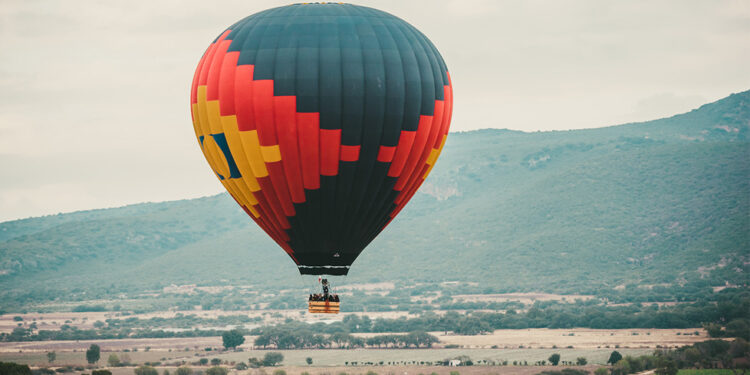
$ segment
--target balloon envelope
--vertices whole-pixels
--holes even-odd
[[[447,137],[452,111],[452,85],[444,62],[434,45],[414,27],[390,14],[370,8],[346,4],[296,4],[267,10],[250,16],[227,28],[208,48],[196,68],[191,91],[191,105],[194,128],[203,153],[222,184],[253,220],[287,252],[303,274],[345,275],[354,260],[385,226],[396,216],[420,186],[435,163]]]

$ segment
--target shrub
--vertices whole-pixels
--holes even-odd
[[[206,375],[227,375],[228,373],[228,369],[224,367],[219,366],[215,366],[206,370]]]
[[[588,371],[567,368],[562,370],[557,370],[543,371],[536,375],[589,375]]]
[[[143,365],[138,367],[134,370],[135,375],[159,375],[157,370],[154,368],[150,366]]]
[[[270,353],[266,353],[263,359],[263,365],[266,366],[274,366],[282,362],[284,358],[282,353],[275,352],[268,352]]]
[[[0,374],[17,375],[32,375],[31,371],[28,365],[24,365],[18,364],[11,362],[0,362]]]
[[[110,367],[116,367],[120,365],[120,360],[118,356],[114,353],[109,355],[108,360],[107,362]]]
[[[556,353],[555,353],[551,355],[550,356],[548,359],[550,363],[554,366],[557,366],[559,362],[561,357],[560,354]]]

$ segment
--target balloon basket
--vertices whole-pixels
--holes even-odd
[[[324,301],[309,301],[308,309],[309,313],[334,314],[339,314],[340,302]]]

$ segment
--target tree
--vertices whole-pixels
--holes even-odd
[[[594,375],[609,375],[609,371],[608,369],[604,367],[599,367],[601,368],[597,368],[594,372]]]
[[[678,371],[677,365],[676,365],[675,361],[670,358],[660,357],[657,361],[657,366],[655,370],[655,374],[660,375],[676,375]]]
[[[157,370],[154,368],[150,366],[143,365],[138,367],[134,370],[135,375],[159,375]]]
[[[102,370],[94,370],[92,371],[92,375],[112,375],[112,372],[108,370],[104,369],[100,369]]]
[[[47,358],[49,363],[51,363],[55,361],[56,359],[56,352],[52,351],[53,352],[47,352]]]
[[[726,329],[726,336],[733,337],[741,338],[746,340],[750,340],[750,327],[746,321],[741,319],[734,319],[727,324]]]
[[[227,375],[228,373],[228,369],[224,367],[219,366],[215,366],[206,370],[206,375]]]
[[[314,360],[310,357],[308,357],[306,358],[306,362],[308,365],[312,365],[313,361]]]
[[[129,355],[125,353],[124,353],[120,355],[119,359],[120,361],[120,365],[123,366],[130,365],[131,363],[131,359]]]
[[[87,361],[89,364],[93,364],[99,361],[100,357],[100,348],[97,344],[92,344],[88,350],[86,352],[86,357]]]
[[[207,365],[209,360],[206,358],[203,358],[199,359],[200,366],[201,365]]]
[[[175,374],[178,375],[192,375],[193,372],[191,368],[187,366],[182,366],[177,368]]]
[[[244,335],[237,329],[232,329],[234,330],[227,331],[222,334],[223,346],[227,349],[234,349],[238,346],[242,345],[245,341]]]
[[[613,351],[610,356],[607,362],[607,364],[611,364],[614,365],[622,359],[622,355],[617,351]]]
[[[235,367],[236,370],[238,370],[242,371],[247,369],[248,367],[248,365],[243,362],[239,362]]]
[[[170,375],[170,372],[166,369],[165,368],[162,374],[163,375]]]
[[[718,337],[722,337],[724,333],[721,326],[715,323],[709,323],[704,325],[704,329],[707,331],[709,336],[714,338]]]
[[[255,357],[252,357],[248,359],[248,361],[249,367],[254,368],[258,368],[262,366],[262,361]]]
[[[118,356],[114,353],[109,355],[108,360],[107,362],[110,367],[116,367],[120,365],[120,360]]]
[[[274,366],[282,362],[284,358],[282,353],[274,352],[268,352],[270,353],[266,353],[262,361],[264,366]]]
[[[6,375],[31,375],[32,373],[28,365],[24,365],[18,364],[11,362],[0,362],[0,374]]]
[[[536,375],[589,375],[589,372],[587,371],[576,369],[569,368],[565,368],[561,370],[551,370],[543,371]]]
[[[221,359],[217,358],[212,358],[210,361],[211,365],[213,366],[217,366],[221,364]]]
[[[582,366],[587,364],[587,359],[584,357],[577,357],[576,362],[577,365]]]
[[[616,362],[612,369],[612,375],[627,375],[631,373],[631,367],[629,361],[624,359],[620,359],[617,363]]]
[[[557,366],[559,362],[561,357],[560,354],[556,353],[553,353],[548,359],[550,363],[554,366]]]

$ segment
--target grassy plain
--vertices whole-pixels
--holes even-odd
[[[694,329],[636,329],[614,330],[574,329],[531,329],[527,330],[499,330],[489,335],[468,336],[446,335],[442,332],[433,332],[442,341],[433,349],[367,349],[279,350],[285,355],[284,365],[303,366],[307,357],[312,357],[315,366],[342,366],[353,363],[387,363],[432,362],[466,354],[475,361],[483,360],[499,362],[506,361],[511,365],[514,361],[532,363],[546,359],[553,353],[560,353],[563,361],[574,361],[578,357],[586,357],[590,364],[604,364],[612,351],[617,350],[623,354],[638,355],[652,352],[657,347],[676,347],[708,339],[707,335],[700,329],[698,335],[693,335]],[[85,365],[85,351],[92,343],[102,347],[101,364],[105,363],[110,354],[128,355],[133,363],[156,362],[167,364],[191,363],[201,358],[217,358],[229,362],[245,362],[251,357],[263,357],[268,350],[252,350],[253,336],[248,336],[240,351],[221,351],[221,337],[131,339],[63,341],[9,342],[0,343],[0,361],[10,361],[38,366],[47,365],[46,351],[55,351],[57,355],[56,365]],[[458,348],[445,348],[445,345],[458,345]],[[356,334],[362,336],[373,334]]]
[[[372,363],[377,364],[382,361],[384,365],[404,365],[414,362],[435,362],[467,354],[473,361],[493,361],[498,362],[507,361],[511,366],[514,361],[531,365],[538,361],[547,360],[552,353],[559,353],[564,361],[574,361],[578,357],[586,357],[590,364],[604,365],[612,349],[353,349],[347,350],[327,349],[325,350],[279,350],[284,356],[284,365],[295,366],[302,366],[306,364],[305,360],[309,357],[313,359],[313,364],[317,366],[344,366],[355,362],[359,364]],[[165,365],[181,364],[183,360],[188,364],[203,358],[211,359],[216,358],[229,362],[246,362],[250,357],[262,358],[269,350],[251,350],[240,352],[207,352],[191,351],[187,352],[141,351],[137,352],[107,351],[104,347],[101,356],[100,365],[106,365],[106,361],[110,354],[116,354],[119,358],[124,354],[128,355],[133,363],[160,362]],[[0,356],[0,361],[22,363],[34,366],[49,366],[45,352],[2,352]],[[53,366],[75,365],[86,365],[85,351],[65,352],[56,351],[57,356]],[[617,349],[624,355],[638,355],[652,353],[649,349]]]
[[[288,375],[297,375],[307,373],[311,375],[337,375],[341,374],[354,375],[364,375],[371,371],[376,374],[383,375],[395,374],[404,375],[430,374],[447,375],[457,372],[461,375],[533,375],[545,370],[551,370],[556,368],[551,366],[479,366],[461,367],[427,366],[413,365],[403,366],[284,366],[241,371],[231,370],[230,375],[270,375],[277,371],[282,370]],[[113,375],[133,375],[135,369],[131,367],[111,368]],[[574,368],[583,369],[592,373],[598,366],[570,366]],[[157,369],[161,374],[165,369],[171,374],[175,373],[176,367],[158,367]],[[66,375],[73,375],[81,372],[74,372]],[[82,373],[90,373],[89,369]],[[194,366],[193,370],[200,370]],[[205,372],[206,368],[199,369]]]
[[[735,375],[734,371],[730,369],[680,369],[677,375]]]

